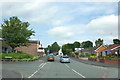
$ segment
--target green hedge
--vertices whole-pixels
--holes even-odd
[[[2,53],[2,59],[5,59],[5,57],[12,57],[12,59],[33,59],[34,56],[30,54],[24,53]]]

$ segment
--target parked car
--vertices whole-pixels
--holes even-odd
[[[66,62],[70,63],[70,57],[66,56],[61,56],[60,59],[61,64],[62,62]]]
[[[50,61],[54,61],[54,55],[48,55],[47,60]]]

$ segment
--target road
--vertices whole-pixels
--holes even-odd
[[[53,62],[48,62],[47,60],[47,56],[44,57],[36,61],[30,62],[5,62],[2,64],[2,68],[4,73],[3,74],[3,78],[17,77],[18,79],[19,77],[26,78],[118,78],[118,68],[104,67],[96,66],[88,64],[82,63],[72,59],[70,63],[60,63],[59,61],[59,57],[57,56],[55,57],[55,61]],[[5,75],[7,72],[11,72],[11,74],[7,74],[7,76]],[[12,75],[13,73],[14,75],[14,76]]]

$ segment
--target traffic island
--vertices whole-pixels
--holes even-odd
[[[9,54],[5,53],[2,53],[2,57],[1,61],[8,62],[26,62],[38,60],[41,56],[35,56],[25,53],[7,53]]]

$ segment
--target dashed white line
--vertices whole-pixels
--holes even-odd
[[[87,78],[73,69],[72,70],[79,75],[84,78]]]
[[[38,66],[40,67],[42,67],[37,70],[30,76],[27,78],[30,78],[36,74],[36,73],[46,65],[46,63],[43,63]]]

